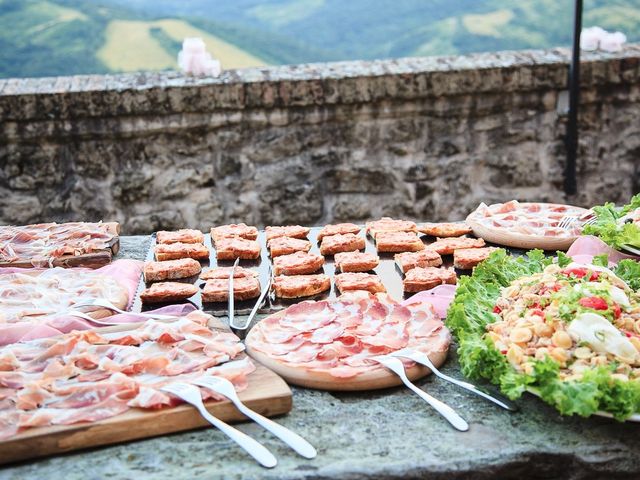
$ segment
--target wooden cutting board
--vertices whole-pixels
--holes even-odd
[[[74,267],[99,268],[110,263],[114,255],[118,254],[119,248],[119,237],[120,227],[118,222],[109,222],[104,224],[108,227],[109,232],[114,235],[107,248],[99,251],[78,255],[67,255],[54,259],[52,263],[53,267],[61,267],[65,268]],[[0,262],[0,267],[33,268],[32,262],[28,259],[12,262]]]
[[[4,464],[94,447],[119,443],[204,427],[214,428],[202,418],[195,408],[188,405],[181,405],[176,407],[150,411],[134,408],[120,415],[107,419],[91,423],[81,423],[65,426],[52,426],[29,429],[13,437],[0,441],[0,464]],[[288,413],[292,407],[292,393],[288,386],[278,375],[256,362],[256,370],[248,376],[249,384],[247,389],[239,394],[239,398],[250,408],[267,417]],[[239,422],[247,419],[227,400],[221,402],[211,401],[205,403],[208,410],[216,417],[227,422]],[[96,330],[102,332],[126,331],[141,324],[127,325]],[[210,326],[215,329],[229,331],[217,318]]]

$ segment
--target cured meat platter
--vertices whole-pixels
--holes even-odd
[[[192,406],[184,405],[151,410],[133,408],[119,415],[89,423],[82,423],[31,428],[0,441],[0,464],[2,464],[105,445],[118,443],[210,426]],[[252,409],[266,416],[273,416],[287,413],[291,410],[292,404],[291,390],[279,376],[256,362],[256,370],[248,375],[248,388],[239,393],[239,398]],[[245,419],[229,401],[205,401],[206,408],[216,417],[226,422],[237,422]],[[96,330],[97,333],[126,332],[140,325],[109,327]],[[223,332],[229,332],[228,328],[221,324],[217,319],[213,319],[209,325],[212,329]],[[246,355],[240,354],[240,359]]]
[[[506,203],[487,206],[482,204],[466,218],[466,223],[473,229],[474,235],[491,243],[521,249],[540,249],[550,251],[567,250],[580,234],[580,228],[576,226],[565,230],[558,227],[558,223],[566,216],[580,216],[588,211],[579,207],[549,203],[536,203],[511,201]]]
[[[280,299],[270,293],[258,313],[273,313],[284,309],[303,300],[315,300],[334,299],[339,296],[334,280],[336,273],[333,255],[325,255],[325,261],[321,271],[331,278],[331,290],[314,296],[292,299]],[[373,269],[382,282],[388,294],[395,300],[399,301],[411,295],[403,293],[403,275],[395,262],[393,253],[378,253],[380,259],[379,265]],[[255,260],[240,260],[239,266],[253,270],[257,272],[261,287],[268,283],[272,262],[267,245],[265,231],[259,231],[257,240],[261,246],[260,257]],[[203,303],[201,296],[202,287],[206,283],[196,276],[174,281],[198,285],[201,289],[187,300],[192,303],[198,308],[215,316],[227,316],[227,302]],[[216,252],[208,233],[204,237],[204,244],[209,250],[209,259],[201,262],[203,273],[216,267],[233,267],[233,260],[217,261]],[[141,278],[133,307],[133,311],[145,311],[157,308],[157,304],[149,305],[143,304],[140,299],[140,293],[149,285]],[[235,300],[235,313],[240,316],[249,314],[255,303],[256,299],[244,300]],[[312,246],[310,253],[320,254],[318,236],[322,227],[312,227],[307,237]],[[364,229],[358,234],[366,239],[364,252],[373,254],[377,253],[375,244],[371,237],[365,234]],[[145,261],[150,262],[154,260],[154,251],[156,235],[154,233]],[[443,255],[443,267],[449,267],[453,266],[452,257]],[[422,235],[421,240],[426,244],[436,241],[435,237]]]
[[[62,267],[66,268],[73,267],[97,268],[109,264],[114,256],[119,252],[119,241],[120,225],[116,221],[91,225],[101,225],[107,237],[100,248],[87,253],[77,253],[72,254],[66,253],[60,256],[56,256],[49,259],[38,259],[29,256],[17,255],[18,258],[11,261],[4,260],[0,255],[0,267],[31,268],[35,266],[46,267]],[[75,224],[43,224],[41,228],[39,225],[20,227],[16,227],[21,229],[32,227],[35,233],[39,230],[44,231],[45,228],[52,225],[63,227],[66,225],[77,225]],[[0,234],[5,230],[15,228],[10,226],[0,227]],[[0,242],[1,251],[7,246]],[[64,237],[63,233],[60,237]],[[20,240],[17,242],[24,242]]]

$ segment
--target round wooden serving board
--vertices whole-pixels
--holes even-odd
[[[499,227],[489,227],[481,224],[473,218],[474,211],[467,217],[466,222],[473,230],[475,236],[482,238],[486,241],[492,243],[522,249],[538,249],[554,251],[557,250],[568,250],[569,248],[578,237],[576,236],[560,238],[556,237],[537,235],[528,235],[520,233],[509,232]],[[566,206],[566,205],[543,203],[537,203],[538,205],[547,206]],[[532,203],[520,203],[520,205],[525,207]],[[572,208],[580,209],[580,207],[569,206]],[[582,209],[584,213],[587,209]]]
[[[346,378],[337,378],[325,372],[311,372],[302,367],[292,367],[252,348],[253,328],[245,338],[246,351],[255,360],[284,378],[287,383],[303,387],[331,391],[361,391],[387,388],[402,385],[401,379],[395,374],[383,367],[378,370],[363,373],[354,377]],[[430,369],[417,364],[413,367],[406,370],[407,377],[412,381],[423,377],[431,373]],[[428,356],[437,368],[444,363],[447,356],[446,352],[436,352]]]

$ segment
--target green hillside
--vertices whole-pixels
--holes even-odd
[[[172,18],[135,13],[119,6],[101,5],[86,0],[0,0],[0,78],[81,74],[150,70],[177,69],[177,52],[186,36],[197,36],[203,38],[209,50],[220,60],[224,68],[238,68],[285,63],[302,63],[311,56],[324,60],[330,57],[324,53],[298,45],[295,41],[279,38],[277,34],[266,33],[236,26],[230,23],[219,25],[208,20]]]
[[[204,38],[210,50],[226,68],[337,60],[388,58],[392,57],[455,54],[486,51],[567,46],[571,40],[573,0],[287,0],[0,0],[0,77],[18,77],[167,69],[176,68],[176,58],[183,36],[199,36]],[[640,0],[585,0],[584,24],[625,31],[630,41],[640,41]]]

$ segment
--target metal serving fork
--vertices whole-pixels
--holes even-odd
[[[427,355],[421,352],[410,349],[403,349],[389,354],[390,356],[407,358],[427,367],[438,377],[461,387],[486,399],[510,411],[517,411],[518,407],[511,401],[495,393],[489,394],[478,387],[470,383],[455,379],[439,371],[431,361]]]
[[[204,387],[224,396],[230,400],[240,412],[257,423],[277,437],[302,456],[309,459],[315,458],[317,454],[316,449],[308,442],[303,438],[285,427],[276,423],[269,419],[252,410],[242,403],[238,397],[235,388],[231,382],[225,378],[213,376],[205,376],[193,381],[193,383],[199,386]]]
[[[134,312],[128,312],[121,309],[117,307],[107,300],[105,299],[93,299],[95,300],[73,304],[73,308],[90,307],[102,307],[115,312],[122,314],[128,314],[150,318],[161,320],[174,320],[179,317],[168,315],[154,314],[150,313]]]
[[[467,431],[469,427],[468,423],[448,405],[426,393],[415,385],[407,378],[403,364],[399,359],[389,356],[377,356],[369,358],[383,365],[390,370],[397,374],[405,385],[424,400],[446,419],[455,429],[462,431]]]
[[[583,227],[587,225],[595,223],[597,219],[594,212],[589,209],[588,211],[579,216],[566,215],[562,218],[558,224],[559,228],[567,230],[571,228],[575,222],[580,222]]]
[[[178,397],[197,408],[200,414],[209,422],[224,433],[235,442],[264,467],[271,468],[277,466],[277,460],[269,450],[257,441],[231,426],[215,417],[208,412],[203,404],[199,388],[193,385],[185,383],[171,383],[161,387],[161,390],[172,394]]]

